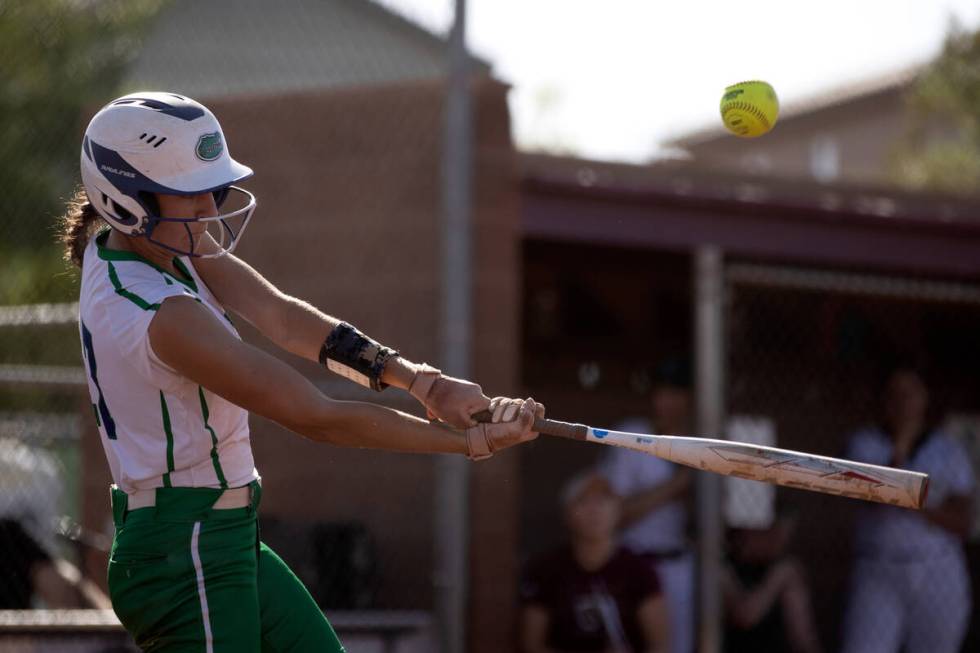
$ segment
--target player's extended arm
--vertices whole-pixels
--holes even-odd
[[[559,653],[546,645],[550,619],[548,611],[543,606],[528,604],[521,609],[520,640],[522,653]]]
[[[389,408],[367,403],[336,401],[325,396],[302,375],[284,362],[234,337],[207,308],[189,297],[170,297],[163,302],[149,325],[150,345],[159,359],[182,375],[239,406],[275,421],[308,438],[338,445],[415,452],[460,453],[480,458],[492,452],[537,437],[530,429],[536,413],[544,413],[532,400],[517,403],[509,410],[497,410],[497,424],[481,425],[468,429],[467,436]],[[481,435],[475,430],[487,427]]]
[[[671,650],[670,641],[670,621],[666,604],[663,594],[659,594],[648,598],[641,603],[637,609],[637,616],[639,624],[643,633],[645,645],[644,653],[667,653]]]
[[[341,324],[341,320],[328,315],[302,300],[283,293],[248,264],[229,253],[221,257],[196,259],[195,267],[208,286],[223,305],[245,319],[278,346],[300,357],[319,362],[325,338]],[[429,416],[441,419],[459,429],[474,425],[470,416],[488,407],[489,401],[477,384],[443,375],[428,379],[418,376],[422,367],[401,356],[388,359],[381,376],[383,383],[409,391],[415,379],[420,379],[411,393],[426,407]]]
[[[732,622],[737,628],[748,629],[755,627],[773,607],[787,587],[797,582],[800,574],[795,562],[785,560],[772,564],[759,584],[751,588],[743,586],[731,568],[724,568],[722,575],[722,588],[725,604]]]
[[[684,495],[690,487],[692,472],[688,469],[679,466],[667,481],[631,494],[623,499],[620,527],[625,529],[640,520],[652,511]]]

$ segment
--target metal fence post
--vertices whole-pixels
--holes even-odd
[[[471,324],[470,204],[471,168],[471,114],[467,68],[468,58],[465,40],[465,0],[456,0],[454,23],[450,32],[449,67],[444,123],[444,146],[442,162],[443,205],[441,327],[440,340],[443,371],[465,379],[470,376]],[[437,458],[435,474],[435,604],[441,653],[461,653],[465,650],[468,565],[469,503],[469,465],[463,457],[444,455]]]
[[[724,338],[723,324],[724,272],[722,251],[718,246],[702,245],[696,249],[693,260],[695,329],[696,397],[697,408],[696,423],[697,433],[710,437],[723,437],[724,404]],[[720,594],[720,569],[722,549],[721,481],[717,474],[703,473],[698,475],[697,486],[698,550],[698,616],[698,649],[700,653],[719,653],[722,643],[722,606]]]

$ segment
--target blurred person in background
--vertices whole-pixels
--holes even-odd
[[[800,562],[785,551],[793,529],[793,520],[782,516],[768,528],[730,528],[729,533],[729,558],[722,571],[722,591],[726,615],[725,650],[735,653],[750,651],[805,653],[820,653],[821,648],[815,627],[809,588]]]
[[[616,531],[621,509],[621,501],[605,478],[591,469],[570,480],[562,494],[562,505],[570,543],[534,560],[529,564],[522,585],[521,650],[525,653],[595,652],[600,653],[667,653],[669,649],[669,623],[657,576],[648,564],[618,544]]]
[[[903,363],[891,367],[882,383],[880,424],[855,432],[849,443],[846,457],[862,462],[920,471],[930,475],[930,488],[924,509],[917,511],[879,504],[861,503],[857,517],[855,539],[855,558],[844,624],[843,652],[848,653],[956,653],[966,633],[971,607],[970,579],[962,545],[970,530],[975,480],[967,454],[961,445],[938,428],[938,414],[921,368]]]
[[[54,457],[44,451],[11,438],[0,438],[0,609],[61,608],[110,608],[110,602],[97,585],[83,576],[78,568],[59,554],[55,535],[63,484]]]
[[[263,493],[250,442],[249,413],[255,412],[317,443],[418,453],[452,453],[478,460],[537,436],[531,425],[545,410],[531,399],[487,398],[477,384],[447,376],[434,368],[412,362],[348,324],[280,291],[233,252],[257,205],[253,195],[236,184],[252,176],[252,170],[231,158],[218,119],[202,104],[175,93],[141,92],[115,99],[95,114],[83,135],[80,160],[83,189],[66,208],[60,235],[66,258],[81,268],[79,329],[90,397],[113,481],[111,507],[116,530],[107,574],[113,609],[139,647],[156,653],[342,652],[344,647],[310,594],[284,562],[258,538],[257,513]],[[246,320],[282,350],[315,362],[359,385],[379,392],[392,385],[411,394],[422,406],[429,421],[373,403],[333,400],[288,363],[241,339],[228,310]],[[321,273],[323,284],[358,283],[330,268],[328,251],[327,243]],[[365,258],[383,256],[385,249],[366,245]],[[476,423],[474,413],[489,410],[489,423]],[[296,495],[284,501],[309,500]]]
[[[611,448],[600,466],[600,470],[623,501],[620,523],[624,545],[647,561],[656,572],[662,586],[671,623],[672,642],[671,653],[691,653],[694,646],[694,556],[687,541],[687,506],[693,473],[690,469],[650,455],[621,448]],[[673,355],[654,367],[651,377],[652,385],[649,397],[650,416],[631,419],[616,426],[615,430],[678,436],[689,436],[692,431],[691,373],[688,359]]]

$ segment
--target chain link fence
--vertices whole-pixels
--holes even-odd
[[[40,2],[0,2],[0,184],[6,191],[0,208],[0,417],[0,610],[87,606],[85,593],[92,589],[91,579],[83,573],[86,548],[107,549],[106,534],[81,529],[83,471],[80,444],[86,414],[80,411],[85,393],[77,331],[77,279],[65,269],[54,241],[54,218],[73,189],[77,175],[78,137],[84,107],[97,102],[114,88],[131,57],[143,23],[158,3],[110,1],[98,3]],[[40,642],[0,640],[2,650],[41,650]]]
[[[438,242],[446,41],[374,2],[355,0],[295,0],[275,6],[259,1],[115,0],[0,2],[0,184],[6,191],[0,206],[0,507],[0,651],[119,653],[136,650],[105,605],[105,566],[112,535],[106,488],[110,480],[86,385],[78,334],[78,275],[65,264],[55,238],[57,218],[77,185],[79,147],[86,122],[108,99],[144,88],[185,93],[215,109],[235,157],[256,168],[252,186],[261,207],[239,252],[280,287],[354,323],[378,339],[405,349],[413,359],[439,362],[435,340],[438,279],[411,260],[422,255],[437,269],[437,248],[367,262],[381,240]],[[434,459],[317,448],[261,419],[252,425],[256,459],[266,487],[260,526],[264,540],[290,564],[331,620],[351,652],[432,650],[434,616],[433,547]],[[290,361],[327,393],[341,398],[377,400],[309,363]],[[493,115],[484,118],[484,129],[509,148],[503,90],[492,90]],[[404,330],[377,307],[378,297],[398,295],[406,305],[393,307],[417,327]],[[390,391],[379,400],[418,413],[415,403]],[[497,178],[510,172],[507,148],[496,155]],[[237,320],[245,339],[267,346],[258,334]],[[488,65],[472,59],[471,71],[487,80]],[[406,290],[400,272],[413,265],[417,273]]]
[[[890,650],[976,650],[978,624],[970,598],[978,576],[978,528],[975,478],[980,467],[980,391],[976,374],[980,350],[975,334],[980,326],[980,285],[734,262],[727,267],[727,341],[729,438],[885,465],[909,466],[931,474],[931,490],[925,510],[919,512],[729,479],[724,508],[727,530],[726,597],[728,650],[862,651],[886,641]]]
[[[107,99],[145,87],[184,92],[215,107],[236,157],[257,168],[253,187],[261,206],[240,251],[275,283],[336,313],[421,360],[438,362],[437,317],[417,308],[438,304],[437,281],[425,262],[437,260],[444,60],[445,42],[367,0],[296,0],[275,5],[259,0],[31,0],[0,5],[0,237],[0,652],[117,653],[135,650],[110,611],[97,611],[112,532],[105,491],[109,478],[85,382],[76,323],[78,283],[54,241],[55,218],[77,182],[78,147],[85,122]],[[726,354],[728,438],[888,464],[896,458],[894,433],[904,432],[899,459],[930,465],[934,485],[928,511],[919,514],[739,480],[725,480],[726,561],[722,578],[728,650],[861,651],[863,638],[962,638],[961,651],[980,649],[977,618],[968,594],[980,559],[980,516],[968,514],[980,451],[980,287],[971,284],[734,262],[727,267]],[[267,488],[261,531],[311,590],[353,651],[430,651],[437,578],[433,579],[433,462],[349,450],[326,453],[262,420],[253,420],[253,443]],[[612,276],[602,277],[591,244],[568,256],[527,249],[528,292],[523,353],[517,335],[519,296],[473,303],[496,311],[482,323],[508,323],[503,332],[481,333],[479,379],[498,394],[513,390],[501,369],[523,357],[535,364],[525,380],[538,393],[559,377],[571,379],[556,414],[610,426],[625,415],[647,413],[652,380],[635,356],[653,341],[658,355],[691,350],[686,254],[605,253]],[[487,629],[513,642],[517,568],[505,553],[520,539],[523,554],[551,544],[562,527],[554,498],[571,468],[595,464],[600,452],[542,440],[522,452],[528,496],[509,488],[510,510],[489,515],[477,540],[482,584],[474,585]],[[476,232],[514,244],[518,201],[503,87],[477,92]],[[520,253],[484,246],[479,255],[493,263],[475,285],[493,290],[519,281]],[[327,393],[345,399],[376,399],[304,362],[290,360]],[[520,470],[500,467],[475,495],[495,497]],[[564,261],[575,261],[570,279],[551,280]],[[245,339],[267,345],[242,323]],[[641,268],[650,278],[633,287]]]
[[[103,529],[82,528],[84,470],[80,443],[89,413],[83,411],[87,404],[77,331],[77,278],[63,264],[60,248],[54,242],[56,217],[76,184],[79,136],[86,111],[112,93],[135,56],[147,21],[162,4],[150,0],[88,2],[43,1],[0,3],[0,184],[6,194],[0,209],[0,421],[0,610],[93,607],[101,592],[85,568],[87,550],[107,551],[109,540]],[[108,650],[99,640],[125,644],[125,638],[110,634],[88,640],[88,649],[71,648],[75,634],[59,640],[36,639],[36,634],[14,641],[0,636],[0,648],[6,651],[37,650]],[[5,612],[14,623],[20,621],[14,612]]]

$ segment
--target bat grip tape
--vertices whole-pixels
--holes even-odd
[[[570,439],[583,441],[587,440],[588,432],[588,426],[543,418],[535,418],[533,428],[535,431],[549,435]],[[485,410],[477,413],[472,416],[476,421],[488,423],[492,421],[492,415],[489,411]]]

